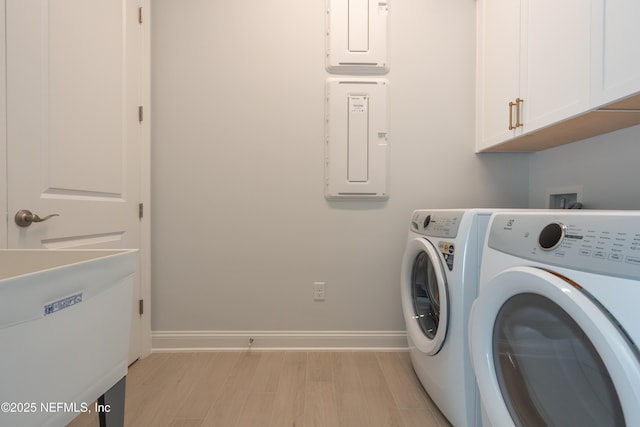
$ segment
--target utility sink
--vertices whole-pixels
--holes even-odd
[[[63,426],[82,412],[99,412],[101,425],[118,423],[105,421],[124,414],[124,381],[127,371],[133,277],[137,263],[137,250],[0,250],[0,426]],[[98,398],[102,406],[93,403]]]

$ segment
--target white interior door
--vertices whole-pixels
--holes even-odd
[[[142,105],[143,88],[143,35],[138,16],[139,0],[6,0],[7,122],[7,204],[8,214],[7,247],[12,248],[141,248],[141,223],[138,213],[141,196],[141,169],[143,128],[140,123],[138,106]],[[131,362],[140,356],[140,317],[138,310],[140,295],[140,273],[133,297]],[[43,217],[53,213],[59,216],[21,228],[14,221],[14,216],[21,208]]]

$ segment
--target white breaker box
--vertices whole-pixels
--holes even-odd
[[[379,78],[330,78],[326,84],[325,139],[325,198],[330,199],[385,199],[389,196],[388,185],[387,79]]]
[[[326,29],[326,68],[328,72],[336,74],[384,74],[388,72],[387,52],[388,0],[327,0]]]

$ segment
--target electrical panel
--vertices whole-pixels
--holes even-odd
[[[327,80],[326,87],[325,154],[325,198],[330,199],[386,199],[388,195],[388,143],[387,120],[387,80],[379,78],[375,79],[353,78],[332,78]]]
[[[326,35],[326,68],[330,73],[339,74],[386,74],[389,70],[387,59],[387,36],[388,2],[384,0],[327,0]]]

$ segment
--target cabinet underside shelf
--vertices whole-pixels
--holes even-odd
[[[636,95],[605,106],[599,109],[590,111],[583,114],[515,138],[498,145],[485,149],[480,152],[528,152],[539,151],[625,128],[640,124],[640,95]]]

